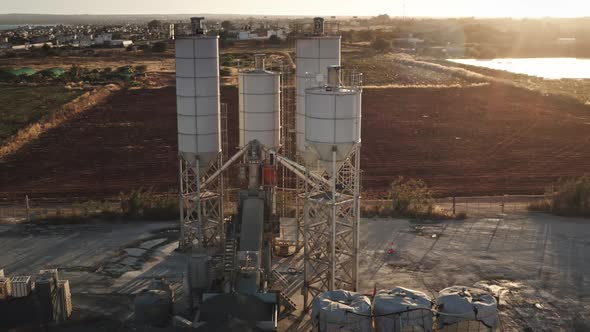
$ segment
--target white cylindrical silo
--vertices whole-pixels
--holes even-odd
[[[352,151],[353,147],[361,142],[361,88],[347,88],[337,85],[335,86],[329,85],[307,89],[305,97],[305,144],[310,152],[304,155],[305,161],[309,164],[314,163],[319,159],[321,168],[331,175],[333,171],[332,163],[336,161],[336,170],[340,167]]]
[[[305,151],[305,131],[306,127],[305,114],[305,98],[306,82],[310,76],[314,82],[316,77],[327,77],[327,67],[335,65],[339,66],[341,62],[341,40],[340,36],[317,36],[315,37],[307,37],[298,39],[296,45],[296,146],[300,155],[304,157]],[[320,81],[315,83],[320,86]]]
[[[266,147],[276,149],[280,146],[280,130],[281,126],[280,113],[280,74],[264,70],[263,62],[260,58],[261,56],[257,55],[257,61],[259,68],[249,71],[241,72],[239,76],[239,143],[241,148],[253,140],[257,140]]]
[[[199,165],[205,169],[221,150],[220,131],[220,101],[218,36],[193,35],[176,38],[176,80],[177,102],[178,138],[179,153],[187,160],[199,159]]]

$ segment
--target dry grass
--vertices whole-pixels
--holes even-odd
[[[527,208],[532,211],[555,213],[556,215],[578,217],[590,217],[590,176],[583,176],[583,177],[559,181],[555,186],[555,191],[549,194],[547,199],[537,202],[531,203]]]
[[[51,129],[56,127],[71,119],[78,114],[101,102],[120,87],[113,85],[101,87],[83,94],[63,106],[59,110],[47,114],[37,121],[20,130],[14,135],[8,138],[0,148],[0,160],[1,160],[14,153],[28,143],[36,139],[44,133]]]
[[[343,66],[347,69],[355,69],[363,74],[363,85],[368,86],[411,86],[424,87],[437,86],[441,87],[452,86],[466,86],[476,83],[485,83],[487,81],[483,75],[472,75],[467,71],[453,71],[445,70],[445,66],[439,66],[424,62],[424,63],[413,60],[411,57],[403,55],[377,53],[368,51],[362,51],[358,52],[353,52],[343,53]]]

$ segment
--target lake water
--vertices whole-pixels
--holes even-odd
[[[16,28],[20,26],[17,25],[0,25],[0,31],[5,30],[11,30]]]
[[[484,67],[492,69],[509,71],[515,73],[541,77],[549,79],[559,79],[564,78],[581,79],[590,78],[590,59],[562,58],[504,58],[500,59],[485,60],[471,59],[449,59],[449,61],[469,65]]]
[[[39,26],[56,26],[56,24],[29,24],[11,25],[4,25],[0,24],[0,31],[5,30],[10,30],[15,29],[21,27],[32,26],[30,27]]]

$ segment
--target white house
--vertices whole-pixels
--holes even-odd
[[[112,40],[112,33],[104,33],[96,36],[95,41],[94,39],[95,44],[100,45],[107,43],[110,43]]]
[[[133,44],[134,43],[130,40],[113,40],[109,43],[113,46],[127,47],[128,46]]]
[[[255,39],[259,39],[262,38],[257,35],[259,34],[252,33],[249,31],[240,31],[238,34],[238,40],[246,40]]]
[[[276,30],[268,30],[267,33],[267,38],[269,38],[274,35],[283,40],[284,40],[287,38],[288,32],[284,29],[278,29]]]

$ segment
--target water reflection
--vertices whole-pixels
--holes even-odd
[[[504,58],[500,59],[485,60],[469,59],[449,59],[449,61],[463,64],[483,67],[500,70],[503,70],[515,73],[541,77],[549,79],[555,79],[568,78],[579,79],[590,78],[590,59],[562,58]]]

